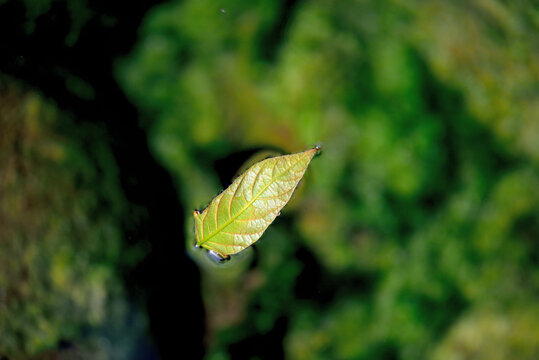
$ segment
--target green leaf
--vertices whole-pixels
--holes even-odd
[[[243,250],[258,240],[267,228],[279,214],[281,209],[287,204],[314,155],[320,150],[319,146],[301,153],[275,157],[266,159],[255,164],[237,178],[230,186],[214,199],[202,213],[194,211],[196,244],[214,252],[224,258]]]

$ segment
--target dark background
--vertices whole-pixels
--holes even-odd
[[[0,354],[5,358],[172,359],[179,358],[258,359],[535,359],[539,355],[538,298],[539,130],[538,126],[537,7],[526,1],[441,2],[311,1],[173,1],[169,2],[31,1],[0,1]],[[315,159],[293,199],[257,245],[219,267],[193,248],[191,212],[205,207],[254,156],[301,151],[322,141],[324,153]]]
[[[75,18],[80,15],[65,2],[51,2],[47,11],[33,19],[32,30],[28,31],[28,12],[32,5],[17,1],[9,1],[1,6],[0,14],[2,54],[0,72],[10,77],[3,86],[3,92],[17,91],[22,96],[29,90],[39,91],[44,98],[51,99],[63,113],[67,113],[73,124],[60,126],[58,130],[62,135],[83,143],[84,151],[90,152],[96,137],[109,149],[107,155],[114,159],[117,167],[117,175],[128,209],[118,222],[127,246],[142,242],[151,244],[151,249],[141,262],[117,269],[125,285],[131,307],[141,305],[149,317],[149,332],[156,345],[150,345],[149,335],[139,334],[144,339],[132,351],[132,358],[159,358],[158,352],[165,358],[178,358],[185,352],[184,347],[189,345],[189,352],[195,358],[201,358],[204,317],[200,295],[199,273],[194,264],[186,257],[182,240],[184,212],[169,174],[154,159],[149,151],[145,132],[139,125],[137,109],[126,98],[113,76],[113,60],[126,53],[134,46],[138,27],[145,13],[158,2],[132,2],[127,12],[125,4],[110,2],[99,2],[77,5],[94,14],[85,24],[73,46],[66,46],[66,40]],[[65,80],[69,75],[84,79],[93,90],[91,99],[85,99],[68,87]],[[75,347],[71,339],[59,337],[58,347]],[[108,209],[111,199],[103,198],[98,211]],[[100,19],[106,16],[115,21],[107,27]],[[26,334],[22,333],[19,346],[24,346]],[[138,217],[129,216],[129,212],[142,212]],[[91,124],[89,133],[80,129]],[[89,154],[90,162],[97,161]],[[181,287],[170,287],[174,282]],[[24,347],[13,353],[24,352]],[[110,171],[106,168],[99,171]]]

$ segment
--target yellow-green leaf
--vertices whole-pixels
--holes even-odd
[[[214,252],[224,258],[243,250],[258,240],[267,228],[279,214],[281,210],[288,202],[314,155],[319,151],[319,146],[301,153],[275,157],[266,159],[255,164],[237,178],[230,186],[214,199],[202,213],[194,211],[196,244]]]

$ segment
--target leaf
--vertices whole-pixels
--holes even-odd
[[[300,153],[269,158],[255,164],[237,178],[230,186],[214,199],[202,213],[194,211],[196,245],[201,246],[216,253],[221,257],[226,258],[243,250],[258,240],[267,228],[279,214],[281,209],[287,204],[314,155],[320,150],[318,146],[310,150]]]

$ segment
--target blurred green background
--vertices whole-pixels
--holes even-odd
[[[156,4],[144,16],[133,48],[113,62],[113,76],[139,113],[137,120],[147,136],[150,152],[172,177],[184,212],[185,250],[199,267],[201,296],[205,313],[205,359],[220,359],[535,359],[539,358],[539,66],[539,7],[532,1],[373,1],[245,1],[189,0]],[[142,261],[152,244],[129,244],[122,234],[122,221],[128,216],[116,164],[98,126],[83,130],[50,101],[35,93],[4,85],[0,99],[0,352],[18,358],[54,351],[61,337],[99,351],[101,358],[117,358],[113,350],[118,347],[126,359],[148,325],[143,309],[134,311],[137,327],[125,325],[127,302],[118,268]],[[312,161],[306,176],[289,205],[254,247],[221,267],[213,265],[193,247],[192,210],[204,208],[232,179],[248,156],[262,149],[288,153],[304,150],[321,141],[324,153]],[[69,47],[97,11],[82,1],[71,8],[74,20],[65,46]],[[95,93],[76,78],[69,85],[76,96],[91,100]],[[106,212],[94,213],[100,197],[111,203]],[[120,325],[132,331],[108,333],[96,330]],[[92,342],[94,332],[109,342],[107,346]],[[58,128],[71,129],[67,138],[58,135]],[[32,12],[25,23],[32,32]],[[79,139],[92,139],[90,148]],[[14,141],[22,131],[24,142]],[[65,314],[71,307],[78,316]]]

